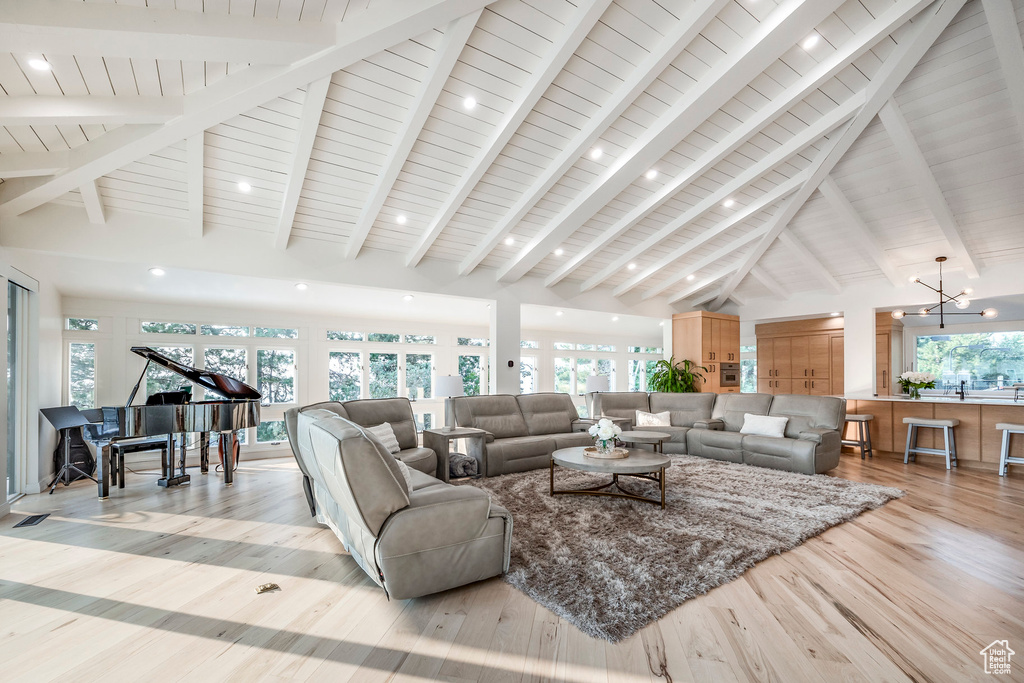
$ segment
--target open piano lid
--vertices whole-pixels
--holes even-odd
[[[148,360],[167,368],[193,382],[228,399],[260,399],[261,395],[256,389],[238,380],[222,374],[197,369],[180,363],[148,347],[130,347],[132,352]]]

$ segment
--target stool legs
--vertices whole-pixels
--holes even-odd
[[[999,467],[999,476],[1005,476],[1007,469],[1007,458],[1009,453],[1010,433],[1007,429],[1003,431]]]
[[[864,426],[865,437],[867,446],[867,453],[869,458],[873,459],[873,449],[872,445],[869,425],[863,422]]]
[[[917,446],[916,431],[918,426],[914,425],[910,425],[908,429],[904,462],[905,464],[909,463],[911,455],[911,450]],[[913,456],[916,462],[916,452]]]

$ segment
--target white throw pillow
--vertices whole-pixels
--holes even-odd
[[[413,490],[413,484],[411,480],[410,467],[400,460],[396,459],[396,462],[405,480],[408,490],[411,491]]]
[[[740,431],[741,434],[746,434],[767,436],[774,437],[783,437],[789,417],[777,417],[760,415],[744,414],[744,423]]]
[[[374,427],[363,428],[368,432],[377,438],[391,454],[397,453],[401,450],[396,436],[391,425],[386,422],[382,424]]]
[[[658,413],[652,413],[636,410],[636,414],[635,427],[642,427],[670,426],[670,411],[665,411]]]

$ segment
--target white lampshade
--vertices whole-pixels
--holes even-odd
[[[439,398],[465,396],[463,378],[458,375],[448,375],[436,377],[434,384],[434,395]]]
[[[606,392],[610,390],[610,380],[608,376],[604,375],[591,375],[586,378],[586,393],[597,392]]]

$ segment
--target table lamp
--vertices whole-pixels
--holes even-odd
[[[606,375],[591,375],[586,378],[585,392],[589,394],[595,392],[606,392],[610,391],[610,378]]]
[[[437,397],[445,398],[445,425],[443,428],[443,432],[451,432],[454,417],[452,405],[452,397],[465,396],[463,378],[458,375],[448,375],[446,376],[438,376],[435,381],[434,388],[434,395]]]

